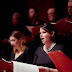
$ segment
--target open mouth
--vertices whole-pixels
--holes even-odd
[[[41,41],[45,39],[43,38],[41,38]]]

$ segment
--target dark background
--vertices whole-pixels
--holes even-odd
[[[38,8],[39,12],[39,16],[40,14],[39,18],[45,21],[47,21],[47,9],[51,7],[56,7],[58,12],[58,18],[60,19],[64,17],[68,14],[67,11],[67,4],[68,0],[28,0],[20,1],[22,0],[18,1],[14,0],[15,1],[11,0],[13,1],[10,0],[10,1],[5,0],[7,1],[2,1],[4,0],[0,1],[0,39],[1,41],[4,36],[4,39],[7,35],[8,30],[6,33],[7,27],[8,29],[8,24],[10,24],[11,20],[11,18],[12,14],[16,11],[20,11],[21,12],[23,17],[23,21],[26,21],[27,20],[28,10],[30,7],[34,7]],[[9,51],[10,47],[11,46],[7,47],[9,46],[6,47],[6,45],[2,45],[1,43],[0,48],[0,55],[2,51],[2,56],[4,52],[3,51],[7,52],[6,53],[6,54],[11,51]],[[7,58],[7,54],[5,57]],[[9,57],[9,54],[8,55]]]
[[[20,1],[22,0],[18,1],[7,1],[9,2],[6,1],[0,2],[0,26],[3,25],[4,26],[8,26],[6,25],[10,22],[12,14],[14,11],[20,11],[22,14],[24,21],[27,19],[27,14],[29,13],[27,13],[29,8],[31,7],[35,7],[38,8],[40,16],[38,17],[41,19],[45,21],[47,20],[47,9],[50,7],[56,7],[58,12],[58,18],[60,19],[66,16],[67,14],[67,4],[68,0],[28,0]]]

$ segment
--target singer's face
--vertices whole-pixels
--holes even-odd
[[[18,47],[20,44],[19,40],[13,36],[12,36],[8,39],[10,39],[10,42],[11,46],[16,47]]]
[[[49,43],[49,42],[52,38],[52,34],[51,34],[43,29],[44,28],[40,28],[40,38],[43,44]]]

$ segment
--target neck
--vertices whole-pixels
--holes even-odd
[[[45,45],[45,46],[47,49],[51,47],[51,45],[55,42],[50,42],[46,44]]]
[[[16,53],[17,53],[21,52],[20,47],[15,47],[16,51]]]
[[[18,52],[16,52],[15,55],[15,59],[16,59],[24,52],[20,51]]]
[[[43,49],[48,55],[48,51],[49,51],[54,47],[56,43],[52,42],[54,43],[52,43],[48,46],[49,45],[44,45]]]

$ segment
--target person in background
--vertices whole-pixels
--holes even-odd
[[[32,8],[29,9],[28,14],[28,20],[26,24],[27,29],[31,32],[31,38],[32,38],[28,44],[27,43],[28,46],[31,50],[31,54],[32,56],[31,57],[33,63],[33,61],[35,51],[36,50],[38,46],[42,45],[39,35],[40,25],[44,24],[44,21],[43,21],[39,19],[39,12],[37,8],[32,7]]]
[[[39,47],[38,48],[35,53],[34,60],[33,59],[33,64],[40,66],[48,67],[51,68],[55,68],[55,66],[51,60],[48,55],[48,53],[52,51],[61,50],[63,53],[64,51],[64,46],[60,44],[56,43],[57,30],[56,30],[55,26],[49,23],[47,25],[46,23],[40,27],[40,38],[42,42],[44,45]]]
[[[28,14],[28,24],[26,25],[32,26],[36,26],[40,25],[45,21],[40,20],[39,17],[39,12],[37,8],[32,7],[32,8],[29,9]]]
[[[11,23],[9,24],[9,28],[8,28],[10,33],[10,35],[12,31],[17,30],[22,32],[22,34],[23,32],[25,36],[31,35],[30,34],[30,33],[27,28],[26,29],[24,22],[23,24],[22,13],[18,11],[15,11],[12,15]]]
[[[69,0],[67,4],[68,14],[69,15],[64,18],[58,21],[57,21],[55,25],[57,29],[59,37],[59,41],[57,42],[64,44],[65,45],[67,50],[68,55],[72,60],[72,0]]]
[[[31,32],[32,37],[36,37],[39,33],[39,28],[41,27],[38,27],[44,23],[44,21],[40,20],[39,17],[39,12],[37,8],[32,7],[32,8],[29,9],[28,14],[28,20],[26,24],[27,29]]]
[[[11,52],[11,56],[10,60],[12,61],[12,60],[25,63],[30,63],[30,59],[29,61],[30,57],[29,59],[29,52],[28,54],[29,48],[26,47],[25,42],[26,44],[26,39],[24,35],[24,34],[19,31],[13,31],[10,36],[9,39],[9,43],[10,41],[11,46],[13,46],[13,51]]]
[[[22,19],[22,13],[20,11],[15,11],[15,12],[13,12],[12,16],[11,16],[11,19],[7,26],[5,27],[5,31],[2,33],[1,34],[4,34],[2,35],[3,36],[3,38],[1,37],[1,41],[0,41],[1,43],[0,43],[0,47],[1,49],[0,50],[1,56],[7,60],[9,60],[10,57],[9,55],[10,55],[10,52],[12,50],[12,48],[9,42],[8,41],[9,36],[13,31],[18,30],[18,31],[21,31],[25,35],[26,38],[29,39],[31,36],[30,36],[31,34],[30,31],[25,26],[23,22],[23,19]],[[11,47],[11,48],[10,47]],[[9,48],[10,48],[10,49]],[[7,57],[8,56],[8,57]]]
[[[58,20],[57,16],[57,12],[56,8],[50,8],[47,10],[48,20],[49,22],[50,20],[51,24],[56,24],[57,20]]]
[[[12,15],[10,23],[8,25],[7,32],[6,30],[5,36],[6,36],[2,41],[2,43],[8,43],[8,40],[7,40],[10,34],[15,30],[21,31],[26,37],[31,35],[30,31],[26,28],[23,22],[22,16],[21,12],[17,11],[15,11]]]

